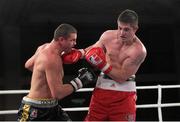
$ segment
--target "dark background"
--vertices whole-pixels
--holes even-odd
[[[1,58],[0,61],[1,66],[0,75],[0,90],[29,89],[31,73],[24,68],[24,64],[27,59],[32,56],[38,46],[45,42],[49,42],[52,40],[53,32],[58,25],[62,23],[70,23],[78,29],[78,37],[77,48],[84,48],[96,42],[103,32],[110,29],[116,29],[117,27],[116,21],[118,16],[121,11],[128,8],[136,11],[139,16],[139,28],[137,35],[142,41],[146,47],[148,52],[147,57],[137,73],[137,86],[154,85],[169,85],[180,84],[180,54],[179,56],[180,48],[180,2],[179,0],[98,0],[0,0],[0,54]],[[75,93],[62,100],[60,103],[63,107],[88,106],[91,93]],[[17,110],[19,106],[21,99],[24,95],[0,95],[0,110]],[[143,104],[147,103],[151,104],[157,102],[157,90],[138,90],[138,97],[137,104]],[[137,109],[137,121],[147,120],[153,121],[157,120],[157,108],[148,109]],[[79,68],[87,65],[87,63],[83,60],[73,65],[64,65],[65,75],[64,82],[68,81],[72,79]],[[171,90],[163,90],[163,102],[180,102],[180,91],[176,89]],[[179,107],[171,107],[167,108],[163,108],[163,120],[180,120],[177,112],[180,112]],[[68,112],[73,120],[82,120],[87,112]],[[16,120],[16,115],[7,115],[5,116],[1,115],[0,120]]]

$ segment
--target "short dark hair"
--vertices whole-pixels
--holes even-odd
[[[138,27],[138,16],[136,12],[132,10],[128,9],[124,10],[123,13],[122,11],[118,17],[118,22],[121,22],[128,23],[133,27]]]
[[[77,33],[77,32],[76,28],[69,24],[64,23],[60,25],[59,25],[54,32],[54,37],[52,38],[57,39],[58,37],[62,37],[66,38],[72,33]]]

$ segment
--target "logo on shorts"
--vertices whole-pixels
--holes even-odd
[[[126,120],[129,121],[135,121],[135,115],[133,114],[127,114],[126,116]]]
[[[37,117],[37,109],[33,109],[30,115],[30,117],[35,118]]]
[[[115,87],[117,86],[113,83],[109,86],[111,87]]]

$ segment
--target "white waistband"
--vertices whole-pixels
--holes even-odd
[[[58,105],[58,100],[52,99],[42,100],[38,100],[32,99],[26,96],[24,97],[23,98],[22,103],[31,105],[37,107],[53,107],[57,105]]]
[[[113,80],[107,79],[105,79],[101,76],[99,76],[96,84],[96,87],[109,90],[122,91],[129,91],[127,92],[132,91],[136,91],[136,85],[135,81],[129,81],[121,82],[117,82]]]

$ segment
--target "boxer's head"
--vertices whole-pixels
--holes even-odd
[[[135,29],[139,28],[138,27],[138,16],[136,12],[132,10],[127,9],[120,13],[119,17],[118,15],[118,19],[117,21],[118,23],[122,23],[131,24],[129,25]]]
[[[76,44],[77,34],[77,30],[72,25],[68,24],[61,24],[61,26],[60,24],[54,32],[54,37],[53,37],[55,41],[60,41],[60,42],[62,46],[63,49],[64,47],[64,51],[69,52],[73,46],[74,47]]]
[[[133,39],[136,32],[138,28],[138,16],[135,11],[127,9],[128,10],[124,10],[119,16],[117,20],[118,26],[118,36],[124,41],[132,40]]]

